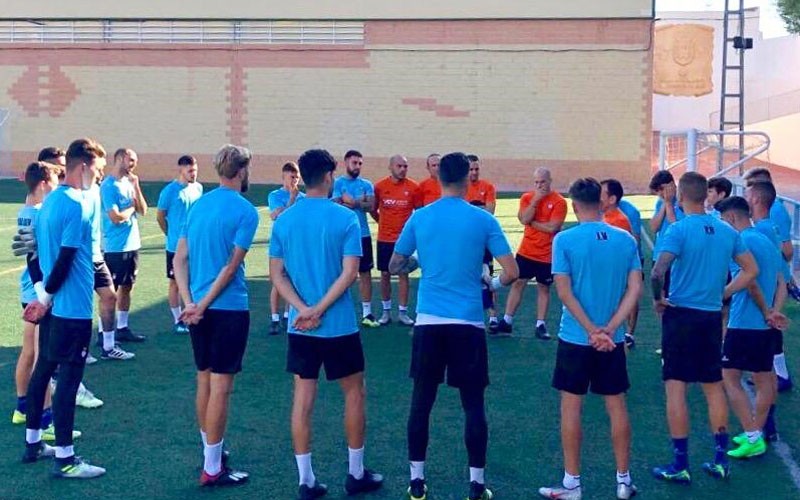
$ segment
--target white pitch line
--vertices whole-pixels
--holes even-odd
[[[0,271],[0,276],[24,270],[27,266],[28,265],[24,265],[22,266],[21,266]]]

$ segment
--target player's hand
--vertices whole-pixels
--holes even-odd
[[[785,315],[778,311],[771,309],[768,314],[766,318],[767,324],[771,327],[782,331],[787,329],[789,324],[789,319]]]
[[[482,271],[481,280],[483,284],[490,289],[492,288],[492,275],[489,268],[488,264],[483,263],[482,267]]]
[[[661,298],[663,299],[653,301],[653,306],[656,313],[660,316],[663,314],[667,307],[670,307],[672,304],[665,298]]]
[[[138,175],[137,175],[132,172],[128,172],[128,177],[130,181],[135,187],[139,187],[139,179]]]
[[[44,317],[48,310],[50,306],[45,306],[37,300],[34,300],[27,305],[23,313],[22,319],[27,322],[35,324],[38,324],[40,320]]]
[[[19,228],[18,233],[13,236],[11,248],[14,255],[17,256],[24,256],[32,253],[36,253],[37,249],[37,243],[34,232],[32,227]]]
[[[196,325],[202,320],[203,316],[203,312],[195,303],[185,304],[184,310],[183,310],[179,319],[187,325]]]
[[[604,327],[594,329],[590,334],[590,345],[597,350],[603,352],[609,352],[615,349],[616,347],[610,332]]]
[[[351,207],[356,205],[356,201],[353,197],[346,193],[342,193],[341,198],[342,202],[346,205]]]
[[[671,201],[675,198],[676,194],[676,186],[672,183],[668,183],[670,184],[665,185],[662,191],[663,196],[665,201]]]
[[[306,307],[298,311],[298,312],[293,323],[294,328],[301,331],[311,331],[319,327],[321,320],[321,312],[315,307]]]

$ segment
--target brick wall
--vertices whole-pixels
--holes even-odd
[[[402,152],[411,160],[411,176],[424,178],[424,158],[432,151],[464,150],[482,156],[484,175],[504,190],[528,190],[534,168],[545,164],[553,170],[558,188],[563,188],[577,175],[617,176],[633,191],[645,188],[649,175],[651,136],[651,23],[646,20],[424,21],[367,21],[364,46],[340,46],[76,45],[53,46],[12,44],[0,46],[0,107],[11,108],[10,137],[14,162],[2,174],[17,174],[41,146],[65,143],[81,135],[95,136],[111,150],[124,145],[137,149],[145,179],[170,178],[178,155],[191,152],[201,158],[204,179],[212,179],[209,162],[214,150],[227,141],[248,145],[256,156],[253,177],[256,182],[277,182],[281,163],[312,146],[326,147],[338,156],[353,147],[367,155],[367,177],[384,176],[389,155]]]

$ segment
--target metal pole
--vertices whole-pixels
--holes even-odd
[[[691,127],[687,132],[687,145],[686,149],[687,159],[687,172],[695,172],[697,169],[697,129]]]

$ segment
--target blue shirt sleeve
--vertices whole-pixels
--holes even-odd
[[[283,207],[279,200],[279,194],[278,189],[269,193],[268,198],[268,208],[271,212],[277,209]]]
[[[490,253],[495,257],[501,257],[511,254],[511,249],[499,223],[493,216],[488,219],[489,228],[487,242],[487,247]]]
[[[667,229],[662,238],[660,245],[660,252],[669,252],[677,257],[680,256],[683,243],[683,233],[678,225],[672,224]]]
[[[101,203],[103,212],[106,213],[113,209],[120,210],[119,203],[120,203],[121,191],[114,183],[104,183],[101,187]]]
[[[780,201],[774,203],[770,211],[770,219],[772,219],[777,231],[779,239],[781,243],[791,240],[791,220],[786,209]]]
[[[395,245],[395,253],[406,256],[411,256],[417,249],[415,230],[416,211],[409,219],[405,225]]]
[[[272,226],[272,232],[270,238],[270,242],[268,250],[269,257],[284,259],[284,251],[282,239],[282,228],[284,224],[284,219],[278,218]]]
[[[563,244],[563,239],[561,236],[565,233],[561,233],[556,236],[553,242],[552,251],[552,274],[558,274],[571,275],[571,268],[567,251],[567,245]]]
[[[744,253],[749,252],[739,232],[737,231],[735,238],[733,252],[733,256],[734,258]]]
[[[332,191],[331,198],[337,199],[342,197],[343,191],[342,187],[343,185],[342,178],[338,178],[334,183]]]
[[[628,272],[637,271],[641,271],[642,267],[640,257],[639,259],[638,249],[636,245],[636,241],[631,236],[630,240],[629,249],[630,255]]]
[[[346,229],[344,239],[344,249],[343,256],[355,256],[362,257],[361,232],[360,224],[355,214],[351,212],[351,216]]]
[[[364,180],[364,190],[366,195],[371,197],[374,196],[374,187],[372,183],[368,181]]]
[[[245,212],[234,236],[234,245],[245,250],[249,250],[255,235],[258,225],[259,220],[257,210],[253,207],[248,205],[248,210]]]
[[[74,203],[66,207],[64,221],[65,222],[61,236],[60,247],[77,248],[81,246],[83,237],[83,224],[86,220],[81,205]]]
[[[167,211],[169,207],[169,205],[171,194],[171,188],[172,184],[170,183],[161,190],[158,201],[157,206],[158,210]]]

